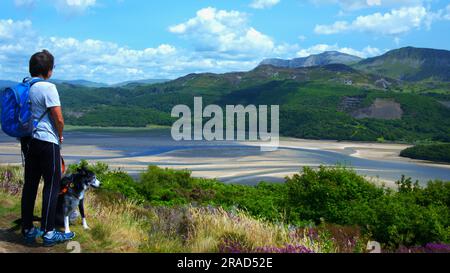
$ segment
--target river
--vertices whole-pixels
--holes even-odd
[[[66,141],[61,150],[67,163],[75,163],[82,159],[105,162],[114,168],[120,168],[136,176],[149,165],[191,170],[194,176],[212,178],[217,178],[226,183],[256,184],[261,181],[276,182],[283,182],[285,177],[299,171],[305,166],[317,167],[321,165],[334,165],[339,164],[353,168],[360,174],[382,181],[396,181],[403,175],[418,180],[423,184],[430,180],[438,179],[450,181],[450,169],[448,165],[427,164],[397,160],[377,160],[357,157],[350,155],[356,151],[349,149],[338,151],[327,149],[328,141],[321,144],[325,149],[306,147],[302,145],[282,145],[277,151],[267,152],[261,151],[259,147],[236,142],[208,142],[202,141],[176,142],[171,139],[169,131],[164,129],[138,132],[116,132],[104,130],[97,131],[71,131],[66,133],[65,137]],[[0,164],[20,164],[21,160],[19,146],[16,141],[0,133]]]

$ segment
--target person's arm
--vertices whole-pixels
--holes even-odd
[[[50,114],[53,120],[59,136],[60,143],[62,144],[64,140],[63,136],[64,124],[64,120],[61,106],[56,106],[58,107],[54,107],[50,108]]]

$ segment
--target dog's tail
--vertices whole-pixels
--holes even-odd
[[[23,222],[21,218],[16,220],[13,223],[17,226],[21,226]],[[43,219],[40,217],[34,216],[33,218],[33,222],[39,222]]]

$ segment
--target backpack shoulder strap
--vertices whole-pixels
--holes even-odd
[[[28,83],[30,84],[30,88],[31,87],[35,84],[39,82],[44,82],[46,81],[40,78],[32,78],[28,77],[23,79],[23,83]]]
[[[35,84],[39,82],[44,82],[46,81],[40,78],[32,78],[28,77],[24,79],[23,78],[23,83],[28,83],[30,84],[30,88]],[[50,110],[48,108],[39,118],[37,121],[36,126],[37,126],[48,113],[49,115]]]
[[[41,122],[42,120],[46,115],[50,113],[50,111],[48,108],[39,118],[37,121],[39,124],[40,120]]]
[[[30,88],[35,84],[39,82],[44,82],[46,81],[40,78],[33,78],[27,77],[23,79],[23,83],[28,83],[30,84]],[[39,118],[37,121],[39,123],[49,112],[48,108]]]
[[[33,129],[32,136],[33,138],[33,134],[36,132],[38,124],[42,121],[45,116],[50,113],[50,111],[48,108],[39,118],[34,125],[35,128]]]

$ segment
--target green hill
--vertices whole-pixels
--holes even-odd
[[[321,66],[329,64],[351,64],[356,63],[362,60],[360,57],[354,56],[347,54],[335,51],[329,51],[319,54],[313,55],[306,57],[300,58],[296,58],[291,60],[277,59],[266,59],[261,62],[262,65],[271,65],[279,67],[290,68],[308,67],[315,66]]]
[[[401,152],[400,156],[405,157],[416,159],[425,160],[436,162],[446,163],[450,163],[450,144],[439,144],[419,145],[406,149]]]
[[[13,86],[18,84],[17,82],[5,80],[0,80],[0,91],[4,89],[5,88]]]
[[[106,87],[109,85],[102,83],[94,82],[86,80],[64,80],[52,79],[51,82],[55,84],[65,84],[77,86],[89,87],[94,88]]]
[[[424,48],[405,47],[387,52],[386,54],[376,57],[363,60],[354,66],[356,68],[368,72],[390,77],[402,80],[415,82],[425,80],[446,81],[450,81],[450,51]]]

